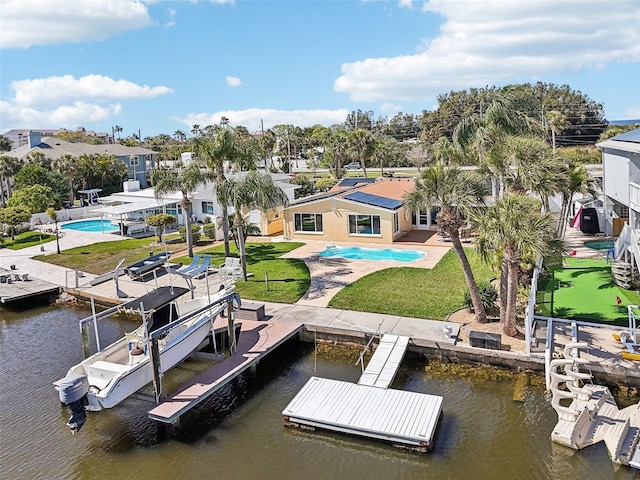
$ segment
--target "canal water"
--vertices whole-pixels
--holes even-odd
[[[16,313],[0,309],[0,479],[281,479],[470,479],[638,479],[635,471],[626,467],[615,468],[602,444],[577,452],[551,443],[550,433],[557,420],[541,385],[529,387],[522,402],[513,400],[515,377],[495,374],[464,375],[455,369],[426,368],[423,360],[411,359],[404,362],[392,387],[444,396],[444,410],[432,453],[422,454],[396,449],[386,444],[332,433],[300,431],[283,427],[281,412],[312,374],[347,381],[357,381],[361,368],[344,358],[315,352],[312,345],[293,343],[259,365],[257,377],[243,376],[186,417],[180,430],[162,429],[145,417],[150,404],[133,398],[112,410],[90,414],[87,422],[80,432],[73,436],[65,425],[69,414],[61,406],[51,383],[64,375],[69,366],[81,360],[78,320],[88,314],[87,310],[52,306]],[[207,366],[205,361],[188,360],[169,375],[170,387]],[[115,335],[134,327],[130,320],[103,323],[100,330]]]

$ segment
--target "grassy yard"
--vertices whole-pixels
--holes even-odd
[[[562,318],[618,325],[627,325],[627,304],[640,304],[640,296],[634,291],[622,289],[615,284],[611,278],[610,266],[606,264],[604,259],[579,259],[569,258],[564,260],[564,265],[556,265],[549,267],[549,275],[540,281],[537,302],[538,306],[537,311],[540,315]],[[620,297],[622,304],[618,306],[616,297]]]
[[[13,240],[9,237],[4,237],[0,240],[4,240],[0,243],[0,247],[4,247],[13,250],[17,250],[53,241],[55,241],[55,235],[51,235],[36,231],[28,231],[15,236],[15,240]]]
[[[150,252],[157,253],[164,251],[164,246],[153,246],[156,237],[136,239],[126,239],[118,241],[98,243],[64,250],[59,254],[33,257],[37,260],[98,275],[113,270],[122,258],[126,259],[125,266],[136,262],[148,257]],[[182,242],[177,234],[166,237],[167,247],[169,251],[177,252],[186,249],[186,244]]]
[[[443,320],[451,313],[462,307],[463,292],[467,289],[461,266],[455,253],[451,249],[432,270],[417,268],[391,268],[372,273],[344,288],[331,300],[329,306],[335,308],[372,312],[428,319]],[[495,277],[490,267],[479,260],[472,249],[465,249],[470,260],[477,282]]]
[[[254,274],[248,278],[247,282],[240,281],[236,282],[236,291],[240,294],[241,298],[282,303],[294,303],[308,290],[310,283],[310,276],[308,268],[302,260],[296,259],[281,259],[280,256],[299,247],[304,244],[293,242],[277,242],[273,243],[255,242],[248,242],[246,246],[247,256],[247,272]],[[198,253],[212,255],[212,264],[218,266],[225,261],[224,245],[220,244],[214,247],[202,250]],[[188,256],[183,256],[172,261],[189,264],[191,260]],[[238,250],[231,244],[231,256],[239,256]],[[265,273],[268,279],[268,291],[265,277]]]

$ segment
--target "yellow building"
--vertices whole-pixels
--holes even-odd
[[[284,233],[287,238],[299,240],[329,240],[335,242],[378,243],[391,244],[412,229],[418,229],[421,215],[414,215],[402,205],[402,196],[414,188],[414,180],[394,178],[364,179],[347,178],[343,180],[328,192],[299,199],[284,209]],[[428,227],[431,227],[431,216],[428,215]]]

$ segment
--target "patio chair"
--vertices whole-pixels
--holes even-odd
[[[194,269],[186,273],[193,278],[194,278],[205,273],[209,270],[210,266],[211,259],[211,255],[204,254],[203,260],[202,264],[197,267]]]
[[[234,279],[242,277],[243,272],[240,258],[236,257],[226,257],[225,262],[220,266],[219,271],[220,275],[224,277],[228,277]]]
[[[200,261],[200,255],[196,253],[197,254],[194,254],[192,262],[187,266],[178,269],[176,272],[181,273],[188,273],[192,270],[196,269],[199,265]]]

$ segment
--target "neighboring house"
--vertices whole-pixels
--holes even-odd
[[[628,222],[631,227],[636,229],[640,228],[640,128],[613,137],[596,145],[602,151],[603,177],[602,183],[605,218],[604,233],[610,236],[618,236],[625,222]]]
[[[141,189],[137,182],[130,181],[125,183],[123,192],[116,193],[98,200],[104,206],[95,213],[110,216],[114,223],[120,222],[127,223],[144,221],[148,216],[158,213],[166,213],[176,216],[179,225],[185,225],[185,220],[183,211],[180,205],[182,198],[181,192],[174,192],[163,195],[161,199],[156,199],[154,188]],[[201,185],[190,197],[192,204],[192,220],[203,223],[207,217],[214,223],[222,214],[222,207],[217,203],[214,191],[214,184],[209,182]],[[266,213],[255,210],[247,212],[249,222],[257,225],[260,230],[260,234],[265,236],[281,234],[283,230],[281,208],[275,208]],[[281,187],[291,202],[294,197],[294,190],[301,187],[297,185],[290,184],[290,175],[270,174],[276,184]],[[248,172],[240,172],[229,176],[244,176]],[[218,231],[218,239],[222,238],[222,232]],[[228,211],[233,212],[231,206]]]
[[[432,216],[430,211],[420,212],[415,216],[401,204],[403,195],[414,188],[414,180],[394,178],[367,179],[345,178],[328,192],[299,199],[284,209],[285,237],[298,240],[328,240],[334,242],[382,243],[391,244],[412,229],[426,229],[432,226]]]
[[[6,137],[12,142],[12,149],[14,149],[22,146],[28,144],[29,132],[39,132],[42,137],[53,137],[61,133],[67,132],[67,130],[63,128],[59,129],[11,129],[2,135]],[[87,131],[83,127],[79,127],[76,131],[81,132],[90,137],[96,138],[107,144],[114,144],[115,142],[113,135],[108,133],[101,132]]]
[[[100,144],[96,145],[81,143],[72,143],[52,137],[42,137],[40,132],[30,131],[27,143],[7,153],[10,156],[22,159],[34,152],[40,152],[50,159],[57,159],[66,154],[70,154],[75,157],[85,154],[103,154],[114,155],[120,161],[126,165],[129,173],[129,180],[138,181],[144,189],[148,186],[151,172],[155,165],[155,151],[140,147],[130,147],[119,144]]]

